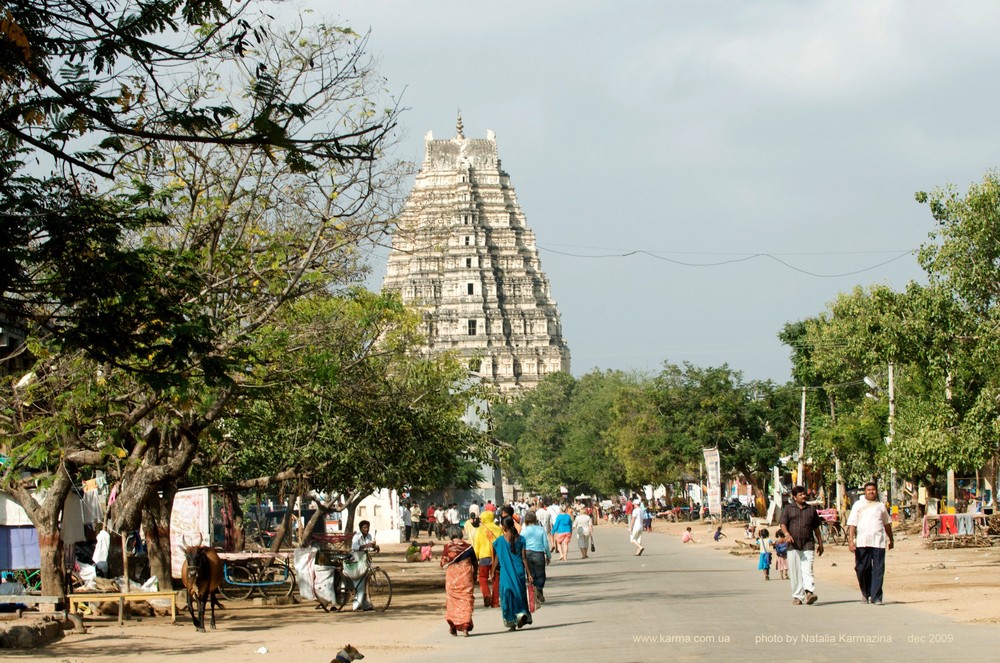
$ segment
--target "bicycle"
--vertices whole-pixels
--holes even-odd
[[[263,598],[288,597],[294,593],[296,586],[296,580],[290,560],[275,558],[275,556],[264,553],[251,553],[252,556],[241,559],[223,560],[223,583],[219,591],[227,600],[246,600],[257,591]]]
[[[365,555],[365,571],[363,577],[367,578],[365,593],[368,600],[376,612],[383,612],[389,607],[392,597],[392,585],[388,573],[372,563],[372,553]],[[328,552],[324,556],[327,563],[321,565],[334,567],[334,600],[333,607],[340,612],[346,604],[354,598],[357,580],[348,577],[344,571],[344,561],[355,560],[354,553]],[[329,611],[329,606],[320,600],[320,606],[325,611]]]
[[[825,543],[831,542],[835,545],[844,545],[847,541],[847,536],[846,532],[839,521],[825,521],[821,526],[820,530]]]

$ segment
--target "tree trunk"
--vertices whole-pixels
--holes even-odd
[[[239,502],[237,490],[228,488],[224,491],[223,522],[225,533],[225,548],[227,552],[240,552],[244,550],[245,544],[244,528],[243,527],[244,515]]]
[[[298,545],[303,546],[308,538],[315,530],[321,519],[324,523],[322,533],[326,532],[325,527],[325,519],[329,513],[337,508],[340,502],[339,497],[332,497],[328,502],[322,502],[317,494],[313,492],[313,497],[316,502],[318,508],[305,527],[300,533]]]
[[[122,531],[136,529],[149,496],[162,486],[174,482],[186,474],[197,453],[201,433],[221,416],[232,395],[232,391],[224,390],[217,395],[213,404],[202,414],[193,417],[184,424],[174,425],[164,430],[152,425],[148,426],[140,442],[135,448],[119,479],[116,501],[109,507],[107,520],[113,530]]]
[[[41,591],[43,595],[66,597],[65,570],[65,550],[61,535],[61,518],[65,501],[72,484],[68,472],[64,467],[59,469],[51,486],[45,491],[43,501],[39,503],[28,488],[22,485],[16,485],[9,489],[9,493],[25,511],[35,528],[38,536],[40,556],[40,572],[42,583]]]
[[[154,489],[146,499],[146,507],[142,512],[142,522],[147,548],[147,552],[150,569],[150,574],[157,577],[159,590],[164,591],[172,590],[173,586],[171,566],[170,521],[173,499],[176,492],[176,485],[173,481],[163,488],[162,498]]]
[[[284,517],[270,546],[270,552],[277,552],[282,546],[288,534],[291,522],[293,509],[296,497],[293,493],[287,498]]]
[[[47,596],[56,596],[65,597],[66,593],[65,562],[65,551],[57,523],[53,523],[44,528],[36,525],[38,536],[40,556],[41,594]]]
[[[354,524],[356,510],[360,503],[371,493],[363,492],[349,498],[346,506],[347,516],[344,531],[349,536],[353,536],[355,531]]]

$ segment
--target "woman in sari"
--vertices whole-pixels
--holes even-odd
[[[484,511],[480,518],[480,525],[476,533],[473,543],[474,552],[479,564],[478,577],[485,607],[499,607],[499,577],[491,575],[491,570],[493,566],[493,543],[502,537],[502,531],[495,523],[495,513],[490,511]]]
[[[524,537],[517,533],[514,521],[511,517],[506,517],[502,522],[504,535],[493,543],[494,559],[492,574],[499,577],[500,595],[500,604],[504,626],[512,631],[533,622],[528,608],[527,583],[532,582],[527,560]]]
[[[446,591],[446,619],[452,636],[457,636],[458,631],[462,631],[467,637],[473,628],[474,590],[477,574],[476,559],[471,545],[462,540],[462,530],[456,525],[450,525],[448,532],[451,541],[445,545],[441,557],[441,566],[446,569],[445,587]]]

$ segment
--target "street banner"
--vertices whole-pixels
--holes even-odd
[[[707,477],[708,504],[710,514],[714,516],[721,516],[721,481],[720,458],[718,449],[704,449],[703,452],[705,461]]]

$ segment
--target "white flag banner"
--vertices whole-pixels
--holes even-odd
[[[714,516],[718,515],[721,516],[721,479],[720,458],[718,449],[704,449],[703,452],[706,466],[707,478],[708,505],[710,514]]]

